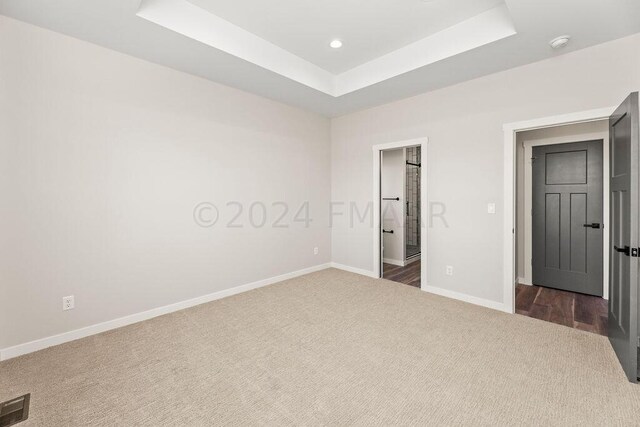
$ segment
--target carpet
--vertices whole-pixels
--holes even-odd
[[[511,315],[426,293],[410,286],[329,269],[16,358],[0,363],[0,401],[31,392],[30,419],[21,425],[326,425],[637,425],[640,421],[640,387],[627,382],[606,337],[517,315]]]

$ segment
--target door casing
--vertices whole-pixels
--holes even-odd
[[[381,234],[381,205],[380,201],[381,195],[381,151],[418,146],[421,147],[422,164],[428,167],[427,156],[427,151],[428,137],[401,141],[382,144],[372,146],[373,154],[373,225],[372,229],[373,239],[373,258],[374,262],[373,271],[373,276],[377,278],[381,278],[382,270],[381,263],[382,259],[381,252],[381,245],[382,241]],[[426,172],[421,173],[421,213],[422,217],[421,222],[422,226],[421,231],[421,258],[419,262],[421,263],[421,288],[426,290],[427,266],[427,246],[426,244],[428,237],[427,229],[424,225],[425,205],[427,198],[427,183]]]
[[[589,122],[608,119],[611,114],[615,111],[616,107],[607,107],[598,109],[540,118],[524,121],[503,124],[504,143],[503,147],[504,161],[504,186],[503,190],[504,204],[503,233],[503,301],[502,310],[509,313],[515,313],[516,255],[515,237],[516,223],[516,134],[520,132],[557,126]]]

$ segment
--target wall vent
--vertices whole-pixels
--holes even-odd
[[[7,401],[0,403],[0,427],[10,427],[27,419],[29,413],[30,393]]]

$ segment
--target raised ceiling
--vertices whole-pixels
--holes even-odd
[[[334,74],[274,43],[261,37],[198,6],[189,0],[143,0],[137,15],[162,27],[252,63],[333,97],[339,97],[439,61],[494,42],[516,34],[506,7],[502,4],[483,11],[466,19],[456,21],[451,25],[416,41],[400,46],[395,50],[381,55],[338,74]],[[327,41],[316,44],[304,44],[305,52],[320,52],[327,48]],[[308,21],[320,26],[328,26],[332,19],[314,17]],[[293,38],[304,32],[303,28],[289,31]],[[275,22],[288,28],[294,25],[284,23],[282,18]],[[297,19],[305,21],[302,15],[289,18],[292,23]],[[381,22],[375,18],[372,23]],[[358,50],[351,48],[355,55]]]
[[[329,116],[336,116],[416,94],[640,32],[640,0],[427,0],[315,0],[242,0],[0,0],[0,13],[18,19],[160,64]],[[561,51],[553,51],[546,42],[564,33],[572,34],[571,43]],[[335,37],[343,40],[345,46],[337,51],[327,45]]]
[[[188,0],[193,4],[274,44],[334,74],[339,74],[445,29],[503,4],[503,0],[458,0],[436,1],[406,0],[395,1],[383,0],[248,0],[240,1],[218,0]],[[344,40],[344,47],[340,50],[330,49],[329,42],[333,39]]]

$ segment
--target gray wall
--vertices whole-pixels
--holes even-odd
[[[0,349],[327,262],[331,260],[328,209],[330,198],[330,122],[325,118],[0,16],[0,237]],[[302,203],[309,200],[313,221],[308,228],[298,222],[285,229],[253,228],[247,220],[248,205],[256,200],[267,204],[270,225],[282,208],[273,209],[270,204],[279,200],[290,204],[287,223]],[[220,222],[212,228],[200,228],[193,222],[193,208],[201,201],[215,202],[220,209]],[[229,200],[244,203],[243,228],[224,228],[236,209],[224,206]],[[62,296],[75,295],[76,310],[62,312]],[[320,252],[316,257],[312,249],[317,246]]]
[[[428,199],[425,204],[436,202],[445,204],[447,226],[441,221],[435,221],[432,227],[427,229],[427,285],[499,303],[503,302],[503,179],[504,145],[503,124],[542,117],[617,105],[632,91],[640,89],[640,34],[492,75],[375,108],[334,119],[332,123],[332,199],[339,201],[352,201],[358,204],[366,204],[372,200],[372,145],[427,136],[429,140],[423,170],[426,175]],[[333,261],[369,271],[373,269],[373,233],[369,223],[351,225],[341,218],[332,229]],[[497,203],[497,214],[487,214],[488,202]],[[454,266],[454,276],[445,275],[445,265]]]

